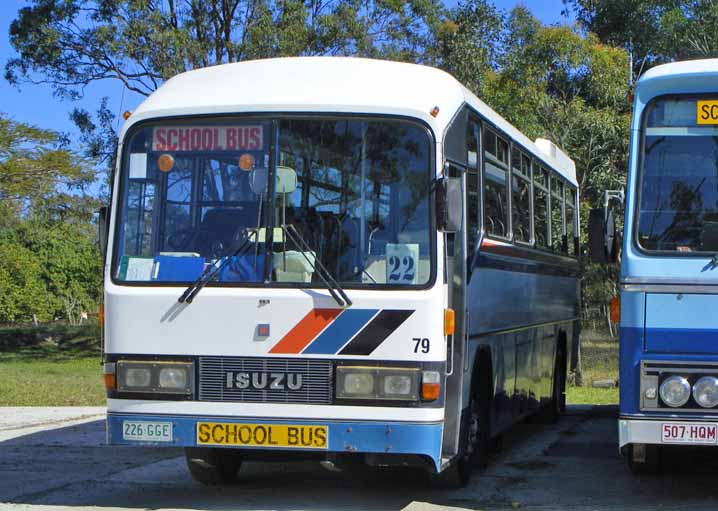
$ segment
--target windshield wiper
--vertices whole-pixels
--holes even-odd
[[[300,249],[300,252],[325,285],[330,294],[340,307],[351,306],[352,302],[341,287],[331,275],[318,258],[310,259],[306,253],[311,253],[312,249],[299,233],[294,225],[290,224],[281,225],[282,231],[286,237]]]
[[[191,304],[194,299],[204,286],[214,278],[229,262],[234,257],[240,255],[249,245],[252,238],[257,234],[255,230],[248,235],[244,235],[242,239],[237,242],[238,246],[234,247],[222,258],[221,262],[210,265],[183,293],[178,299],[178,303],[184,303]]]

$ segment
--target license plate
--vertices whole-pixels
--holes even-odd
[[[693,423],[663,423],[661,427],[662,433],[662,442],[674,444],[691,444],[718,445],[718,424],[710,423],[711,424]]]
[[[165,442],[171,442],[173,430],[171,422],[128,421],[124,420],[122,428],[123,440],[140,441]]]
[[[223,423],[199,422],[197,426],[197,445],[249,446],[273,448],[297,448],[328,449],[328,426],[263,424]]]

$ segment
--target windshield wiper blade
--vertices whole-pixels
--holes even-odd
[[[300,250],[300,252],[325,285],[330,294],[341,307],[347,306],[351,306],[352,302],[341,287],[331,275],[318,258],[313,261],[307,256],[307,252],[312,252],[312,249],[297,230],[295,226],[291,224],[288,225],[284,224],[281,227],[283,232]]]
[[[178,303],[184,303],[191,304],[197,295],[205,285],[209,282],[228,264],[232,257],[239,255],[244,249],[248,247],[251,240],[255,233],[253,231],[249,236],[245,235],[239,242],[238,246],[233,248],[222,258],[221,262],[213,264],[204,270],[200,277],[188,287],[178,299]]]

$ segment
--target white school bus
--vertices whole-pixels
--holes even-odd
[[[350,58],[288,58],[236,63],[188,72],[170,79],[141,104],[122,127],[111,205],[106,221],[104,370],[108,399],[108,443],[185,448],[190,472],[201,482],[215,484],[234,480],[244,459],[312,457],[337,466],[350,459],[373,465],[418,465],[461,485],[466,482],[472,466],[483,463],[492,438],[531,413],[552,420],[562,411],[567,367],[578,330],[577,186],[573,162],[548,140],[530,141],[446,73],[424,66]]]

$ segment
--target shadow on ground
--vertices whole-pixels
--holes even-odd
[[[469,487],[459,490],[441,490],[428,487],[425,477],[418,471],[357,468],[340,473],[325,472],[316,462],[269,463],[249,462],[244,465],[237,485],[218,488],[203,487],[191,480],[186,470],[181,450],[104,446],[104,420],[22,436],[0,443],[0,502],[15,504],[40,504],[56,506],[90,506],[131,508],[228,509],[317,509],[321,510],[410,509],[436,509],[431,505],[470,509],[637,509],[716,509],[715,479],[718,474],[718,463],[713,450],[677,449],[668,454],[665,474],[638,478],[629,473],[617,452],[615,407],[574,409],[555,426],[520,425],[505,435],[501,451],[495,454],[489,469],[474,476]]]

